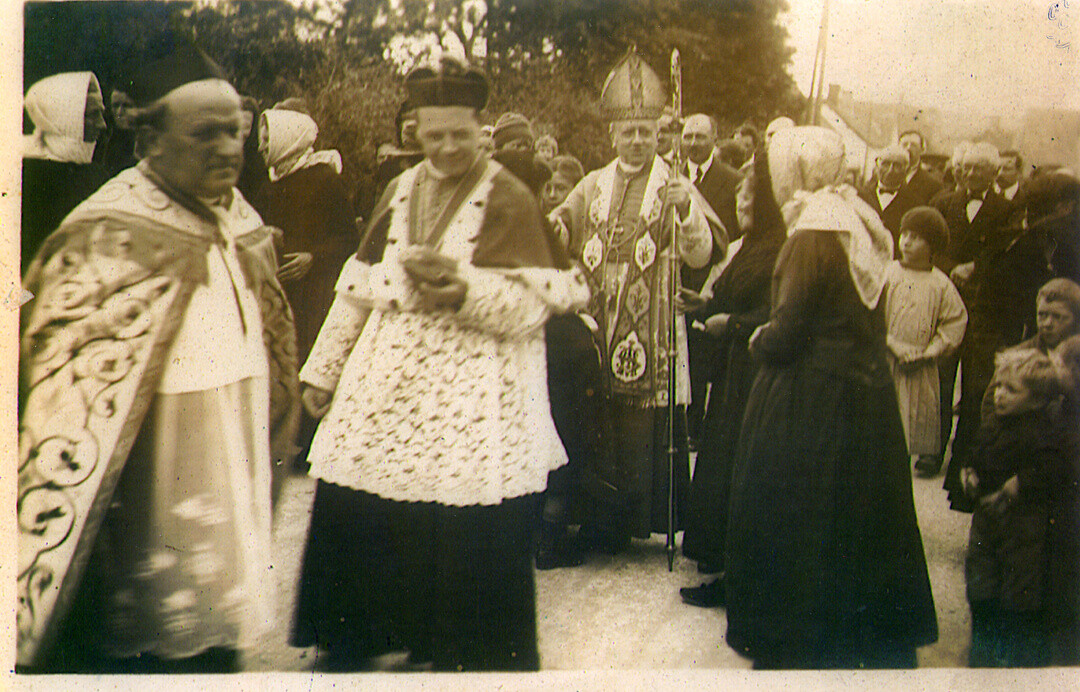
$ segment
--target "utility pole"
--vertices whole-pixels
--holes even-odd
[[[811,102],[809,115],[806,120],[809,124],[818,125],[820,120],[820,110],[824,85],[824,80],[829,11],[829,0],[823,0],[822,17],[819,29],[819,36],[814,61],[814,70],[810,90]]]

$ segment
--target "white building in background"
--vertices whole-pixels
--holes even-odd
[[[856,101],[838,85],[829,85],[827,98],[822,101],[819,123],[836,131],[843,137],[848,151],[848,166],[859,171],[863,178],[870,175],[876,153],[883,147],[896,141],[899,133],[911,129],[919,130],[927,141],[928,153],[951,154],[954,146],[962,140],[986,140],[1001,149],[1017,149],[1023,155],[1028,173],[1035,167],[1064,167],[1080,172],[1080,111],[1028,107],[1023,118],[1007,121],[1001,116],[959,111],[943,111],[939,109],[923,109],[904,103],[879,103]]]
[[[871,146],[863,136],[849,125],[839,113],[827,103],[822,103],[819,118],[819,125],[831,129],[839,134],[844,142],[846,154],[846,168],[850,171],[856,171],[856,180],[863,181],[868,177],[872,169],[873,162],[880,148]]]

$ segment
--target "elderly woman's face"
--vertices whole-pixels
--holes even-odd
[[[95,84],[91,83],[88,88],[87,98],[84,113],[84,142],[96,142],[107,128],[104,116],[105,109],[101,93]]]

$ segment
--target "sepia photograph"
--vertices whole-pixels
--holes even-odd
[[[568,689],[964,687],[1066,689],[1080,681],[1080,0],[34,0],[4,7],[2,153],[4,466],[3,585],[14,615],[3,629],[6,684],[25,689],[140,689],[157,682],[195,689],[382,687]]]

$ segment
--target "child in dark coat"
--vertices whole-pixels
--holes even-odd
[[[1064,457],[1057,418],[1063,386],[1058,372],[1047,356],[1033,349],[999,352],[992,387],[993,410],[984,420],[973,451],[961,473],[964,490],[975,502],[965,569],[968,596],[972,617],[972,636],[969,664],[973,667],[1026,667],[1048,665],[1051,661],[1048,625],[1050,600],[1048,590],[1052,493],[1055,478],[1061,473]]]

